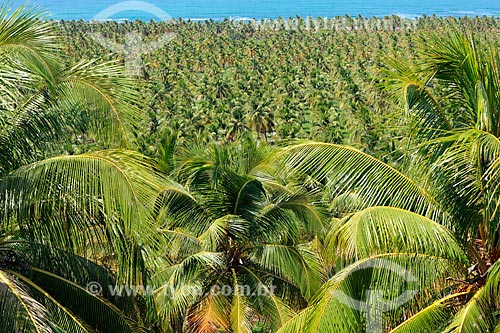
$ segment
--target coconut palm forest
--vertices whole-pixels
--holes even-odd
[[[295,18],[248,22],[231,20],[94,22],[49,20],[39,8],[0,6],[0,333],[422,333],[500,333],[500,18],[490,17],[340,17],[325,19]],[[164,45],[141,53],[141,45],[130,43],[131,31],[142,36],[141,42],[153,42],[168,34],[172,36]],[[96,36],[129,46],[124,54],[106,47]],[[130,73],[130,54],[141,54]]]

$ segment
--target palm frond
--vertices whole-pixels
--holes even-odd
[[[311,298],[322,284],[324,277],[324,272],[320,260],[316,254],[305,246],[301,247],[299,246],[295,247],[278,244],[264,244],[260,245],[256,244],[251,251],[251,260],[266,270],[273,272],[285,279],[289,279],[300,288],[303,297],[307,300]]]
[[[20,168],[0,182],[2,205],[7,208],[2,211],[1,219],[6,223],[17,222],[29,237],[34,237],[48,244],[54,244],[60,247],[74,249],[80,253],[97,239],[102,241],[116,253],[120,269],[128,270],[119,272],[120,277],[130,281],[140,274],[141,259],[134,244],[146,244],[154,248],[158,242],[153,226],[154,220],[151,213],[158,192],[167,182],[155,172],[148,159],[138,153],[119,150],[111,150],[72,156],[62,156],[53,158]]]
[[[197,237],[207,230],[213,221],[210,212],[202,203],[199,199],[178,184],[177,186],[167,186],[161,189],[158,194],[155,205],[155,213],[156,223],[166,229],[175,229],[180,228],[189,232]]]
[[[189,309],[200,301],[205,294],[205,286],[202,282],[204,277],[212,279],[214,274],[222,269],[224,262],[224,258],[220,253],[204,252],[199,252],[185,258],[179,263],[171,266],[153,276],[150,283],[157,286],[154,296],[159,317],[165,322],[175,321],[175,319],[183,316]]]
[[[438,223],[415,213],[392,207],[371,207],[353,214],[331,225],[331,229],[326,239],[326,248],[331,260],[338,259],[339,255],[349,262],[373,256],[379,254],[397,252],[421,254],[426,254],[451,260],[464,264],[467,262],[466,255],[450,231]]]
[[[284,149],[274,157],[274,161],[282,161],[285,166],[283,171],[290,175],[303,176],[309,176],[323,183],[335,195],[355,191],[362,204],[362,208],[373,206],[391,206],[409,210],[437,221],[449,223],[449,217],[445,209],[435,199],[433,195],[410,178],[392,167],[362,152],[350,147],[325,143],[309,142],[288,147]]]
[[[199,303],[188,319],[189,329],[188,327],[187,332],[198,333],[216,333],[220,331],[228,331],[230,328],[230,324],[228,320],[227,314],[231,312],[231,304],[229,299],[219,293],[211,293]]]
[[[132,79],[124,75],[122,66],[115,61],[100,63],[93,61],[81,61],[62,74],[55,83],[54,89],[58,98],[55,102],[56,108],[70,109],[82,104],[87,107],[87,117],[92,120],[90,130],[96,131],[97,137],[103,139],[115,136],[122,145],[127,146],[130,141],[128,135],[134,132],[144,115],[139,107],[140,103],[140,98],[135,88],[136,84]]]
[[[90,293],[82,287],[68,280],[56,275],[40,269],[32,268],[27,269],[31,281],[50,294],[52,298],[76,315],[91,327],[93,327],[101,332],[127,332],[134,333],[145,332],[139,324],[127,317],[115,306],[110,302],[104,298]],[[101,286],[104,288],[109,288],[109,286]]]
[[[421,310],[390,331],[390,333],[409,333],[417,331],[424,333],[431,333],[435,332],[449,320],[450,314],[454,311],[453,307],[458,305],[455,299],[465,296],[468,293],[457,293],[445,297],[436,301]]]
[[[246,238],[248,234],[248,222],[235,215],[226,215],[214,221],[207,231],[198,237],[199,240],[203,247],[207,251],[217,251],[223,243],[227,241],[229,236],[230,239]]]
[[[288,300],[287,295],[280,295],[276,289],[271,285],[270,287],[268,280],[257,271],[255,271],[250,267],[243,266],[240,275],[244,275],[242,279],[245,281],[245,286],[250,288],[252,292],[250,298],[250,304],[255,307],[258,312],[266,316],[260,319],[270,324],[273,329],[277,329],[293,317],[295,313],[291,307],[287,303]]]
[[[335,274],[316,294],[311,301],[308,308],[284,326],[288,329],[279,332],[300,332],[304,333],[313,332],[358,332],[364,329],[363,311],[379,309],[383,301],[387,309],[396,309],[411,301],[412,297],[418,292],[422,298],[430,287],[434,288],[438,285],[446,286],[446,278],[454,272],[453,264],[441,258],[410,253],[400,253],[394,254],[388,253],[382,255],[374,256],[358,261]],[[390,295],[389,300],[371,299],[368,291],[383,290],[385,295]]]
[[[27,278],[22,275],[12,271],[8,272],[13,275],[31,289],[31,291],[34,296],[48,311],[58,327],[68,332],[83,333],[94,333],[95,331],[79,318],[70,311],[44,290]]]
[[[81,286],[85,286],[92,282],[98,283],[102,286],[116,286],[117,282],[113,273],[110,269],[68,251],[65,251],[38,243],[33,243],[26,241],[19,241],[14,240],[0,243],[0,254],[9,259],[8,263],[10,270],[21,274],[25,274],[24,266],[32,266],[44,270]],[[115,289],[103,288],[102,292],[102,296],[119,308],[122,312],[131,318],[136,321],[140,321],[145,317],[140,298],[123,297],[112,294]],[[41,301],[44,299],[37,298]]]
[[[230,317],[230,321],[232,332],[237,333],[251,333],[251,326],[250,317],[248,314],[249,310],[242,290],[243,284],[240,284],[238,277],[234,269],[232,273],[234,279],[233,290],[233,300],[231,308]]]
[[[5,107],[12,104],[22,93],[23,89],[30,86],[31,80],[28,73],[23,70],[24,65],[31,63],[43,63],[45,68],[50,68],[57,64],[57,54],[59,50],[56,41],[56,36],[52,29],[52,23],[48,21],[43,20],[44,16],[38,9],[25,6],[20,6],[15,9],[10,8],[9,5],[4,3],[0,7],[0,53],[2,56],[2,61],[0,69],[0,80],[2,88],[0,90],[0,104]]]
[[[29,294],[25,287],[6,271],[0,271],[0,311],[1,315],[0,326],[2,331],[9,332],[32,333],[30,332],[45,333],[53,333],[54,323],[51,321],[49,313],[45,307]]]
[[[464,120],[470,125],[475,124],[477,129],[490,131],[497,136],[496,125],[499,119],[494,110],[498,110],[498,100],[495,96],[498,86],[498,71],[495,57],[488,57],[483,48],[489,45],[483,45],[479,39],[462,33],[457,29],[453,29],[446,38],[433,34],[425,41],[433,46],[424,49],[421,61],[422,70],[434,73],[437,80],[444,83],[449,87],[448,94],[451,105],[465,109],[464,114],[455,114],[455,117],[461,117],[465,114],[469,117]]]
[[[384,70],[384,87],[395,100],[399,101],[399,103],[405,111],[406,119],[410,120],[414,135],[418,138],[432,138],[440,136],[453,128],[443,107],[438,101],[438,99],[429,88],[429,84],[433,77],[432,73],[426,78],[421,76],[428,73],[423,72],[417,67],[401,60],[392,59],[387,62],[391,70]]]
[[[445,329],[444,333],[481,333],[493,331],[495,324],[495,319],[485,297],[486,296],[485,289],[481,287],[473,296],[465,306],[453,318],[453,320],[449,326]]]
[[[286,187],[279,187],[271,185],[271,190],[269,191],[271,204],[264,208],[263,217],[271,222],[275,219],[272,213],[274,209],[289,211],[293,213],[298,221],[299,232],[304,231],[309,234],[322,234],[324,230],[324,225],[325,211],[320,205],[321,200],[318,191],[308,191],[302,187],[296,188],[290,185]],[[283,227],[287,224],[280,222],[279,224]],[[290,231],[298,226],[290,226]],[[266,188],[267,183],[263,184]]]

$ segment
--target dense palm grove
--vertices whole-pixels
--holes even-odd
[[[281,333],[324,332],[500,332],[500,216],[500,59],[496,37],[500,21],[492,18],[460,19],[428,17],[412,21],[348,18],[326,20],[316,31],[307,30],[302,19],[295,30],[279,28],[283,20],[259,26],[230,22],[104,23],[42,21],[37,11],[0,9],[0,222],[0,332],[175,332],[277,332]],[[124,76],[124,60],[104,49],[89,34],[96,31],[122,42],[126,32],[139,31],[151,41],[171,30],[178,34],[166,47],[145,56],[139,77]],[[116,292],[119,286],[138,287],[137,292]],[[330,28],[341,20],[347,29]]]
[[[480,36],[493,40],[500,28],[500,21],[492,18],[468,18],[460,19],[427,17],[414,22],[393,17],[383,19],[341,18],[329,20],[319,31],[305,30],[305,22],[293,25],[281,20],[258,26],[234,22],[179,22],[147,23],[141,22],[90,24],[79,22],[62,22],[59,27],[64,42],[64,51],[76,59],[84,58],[110,60],[116,57],[93,38],[95,32],[114,40],[124,42],[125,34],[130,31],[140,32],[145,42],[156,40],[166,33],[176,33],[176,37],[163,48],[143,56],[141,109],[148,113],[149,120],[137,133],[141,151],[148,155],[155,154],[165,131],[177,130],[184,141],[233,141],[241,134],[251,130],[258,133],[260,138],[272,142],[298,138],[350,145],[387,161],[396,161],[401,155],[395,148],[400,146],[404,131],[398,129],[401,124],[399,110],[392,99],[387,98],[381,86],[380,69],[387,67],[388,57],[406,59],[416,55],[419,49],[417,45],[422,32],[437,31],[446,32],[453,23],[464,29],[480,32]]]

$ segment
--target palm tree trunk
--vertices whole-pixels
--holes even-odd
[[[477,249],[475,244],[475,240],[472,240],[468,243],[467,248],[467,252],[477,261],[481,275],[484,275],[488,269],[485,262],[484,261]]]
[[[174,325],[175,326],[174,329],[175,333],[183,333],[183,318],[181,317],[179,317],[176,321]]]

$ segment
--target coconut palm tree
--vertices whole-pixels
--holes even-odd
[[[158,199],[157,219],[162,231],[172,245],[164,250],[166,265],[151,278],[159,285],[155,292],[155,300],[160,320],[166,329],[171,325],[175,332],[250,332],[258,321],[275,330],[290,318],[296,310],[301,309],[321,285],[324,274],[320,259],[311,244],[311,236],[322,231],[322,217],[311,204],[312,194],[300,187],[281,183],[270,176],[265,170],[264,158],[271,148],[251,140],[234,144],[213,144],[207,147],[191,149],[186,153],[177,156],[177,166],[172,173],[182,186],[173,186],[162,191]]]
[[[63,55],[50,22],[42,21],[43,17],[38,13],[22,7],[12,11],[5,6],[1,8],[1,25],[2,37],[0,43],[0,50],[2,57],[0,80],[2,87],[0,98],[2,129],[0,133],[1,155],[1,171],[3,175],[26,163],[33,162],[52,153],[62,137],[69,138],[73,135],[78,136],[97,136],[104,146],[110,143],[128,145],[127,128],[136,123],[140,113],[136,103],[138,94],[133,90],[134,85],[131,80],[120,75],[121,67],[117,62],[99,63],[83,60],[73,63]]]
[[[326,240],[326,250],[334,267],[331,278],[314,297],[307,308],[281,328],[279,332],[349,332],[367,329],[366,324],[376,322],[378,331],[405,332],[492,332],[498,329],[498,319],[495,315],[499,305],[498,292],[499,279],[497,211],[498,203],[498,105],[499,59],[496,50],[473,37],[453,32],[446,37],[434,35],[421,46],[422,53],[414,65],[393,61],[393,68],[387,79],[388,86],[402,101],[413,127],[412,138],[416,148],[408,153],[408,163],[403,173],[367,155],[348,147],[313,143],[292,147],[280,158],[294,172],[308,175],[335,194],[348,194],[354,197],[351,206],[353,212],[333,225]],[[380,298],[370,299],[361,290],[383,290],[387,299],[395,299],[405,291],[412,290],[418,291],[403,307],[395,305],[380,309],[377,304],[389,304]],[[373,309],[378,319],[373,321],[361,314]],[[356,300],[368,306],[361,310]]]
[[[123,146],[128,142],[126,124],[138,124],[133,119],[138,113],[135,94],[128,79],[120,75],[120,66],[114,63],[79,62],[66,68],[67,59],[61,54],[52,25],[37,12],[23,7],[13,10],[3,5],[0,9],[0,123],[0,222],[0,332],[140,332],[144,313],[133,299],[114,299],[106,287],[115,283],[138,282],[143,279],[145,244],[154,245],[156,241],[147,238],[149,216],[158,188],[163,187],[161,177],[157,176],[144,156],[119,148],[76,155],[55,156],[59,151],[58,143],[82,133],[96,135],[103,146]],[[100,295],[92,295],[84,289],[89,282],[100,282],[104,288]]]
[[[414,48],[415,35],[404,32],[322,31],[317,34],[251,28],[251,38],[241,38],[244,33],[225,22],[201,24],[181,21],[175,28],[180,37],[163,50],[147,56],[148,76],[154,80],[152,123],[157,134],[174,125],[187,140],[202,133],[204,146],[191,149],[188,158],[177,161],[166,141],[159,167],[181,184],[166,181],[153,170],[148,159],[120,151],[61,158],[79,171],[54,176],[51,172],[59,168],[55,160],[36,163],[33,168],[37,181],[13,183],[25,192],[44,183],[45,194],[32,197],[43,202],[55,226],[67,224],[88,230],[71,212],[82,212],[83,198],[97,198],[93,209],[83,210],[100,214],[95,220],[112,251],[86,246],[112,268],[142,267],[141,260],[146,258],[157,275],[156,312],[166,329],[248,330],[249,323],[262,320],[271,327],[278,327],[284,319],[273,317],[277,308],[271,296],[260,300],[209,292],[221,286],[252,285],[243,267],[255,269],[264,256],[251,246],[267,241],[270,246],[284,241],[272,239],[266,228],[260,235],[249,234],[250,226],[277,228],[272,223],[259,224],[264,205],[278,205],[286,197],[300,194],[306,203],[322,191],[336,219],[332,218],[327,235],[317,234],[315,227],[284,244],[297,247],[310,242],[316,256],[321,252],[328,281],[312,298],[305,297],[293,274],[282,271],[290,266],[277,265],[290,288],[281,283],[280,302],[298,312],[308,299],[310,306],[285,325],[282,331],[362,332],[369,320],[379,330],[378,313],[385,312],[382,323],[397,332],[414,331],[494,331],[495,321],[497,275],[496,188],[496,55],[487,55],[478,41],[451,37],[451,42],[435,37]],[[247,157],[247,149],[225,153],[227,147],[206,151],[207,138],[240,140],[253,101],[268,101],[276,131],[269,135],[272,142],[282,138],[334,133],[334,142],[349,142],[377,156],[386,156],[384,115],[379,111],[393,108],[394,102],[381,98],[372,75],[389,53],[405,57],[421,52],[413,65],[394,61],[387,85],[404,107],[413,131],[405,162],[397,169],[355,149],[337,145],[313,143],[296,145],[277,152],[276,164],[285,163],[272,172]],[[84,37],[88,25],[65,21],[71,36],[77,35],[72,55],[102,55],[102,50]],[[171,22],[152,25],[108,23],[96,27],[119,39],[131,25],[147,31],[152,27],[162,33],[172,28]],[[105,188],[77,192],[73,184],[97,181],[86,163],[91,161],[110,174]],[[453,19],[432,17],[417,21],[424,30],[448,30]],[[484,39],[499,23],[484,18],[460,20],[462,24],[484,30]],[[257,194],[248,200],[250,210],[234,214],[235,192]],[[274,285],[277,268],[266,266],[256,275]],[[77,234],[43,233],[72,245]],[[72,195],[81,201],[55,200],[49,189]],[[39,227],[42,203],[31,210],[23,206]],[[291,235],[298,216],[287,216],[292,222],[278,231]],[[122,243],[109,243],[108,234],[122,236],[121,230],[129,237]],[[405,305],[395,307],[383,300],[404,297]],[[339,120],[331,115],[327,123],[322,115],[334,109],[343,115]],[[308,126],[307,114],[318,118],[319,128]],[[144,145],[149,154],[157,137],[151,136]],[[164,238],[156,237],[155,223],[160,224]],[[221,284],[211,283],[212,273],[222,277]],[[365,292],[369,290],[385,290],[385,296]],[[25,150],[38,156],[47,149]],[[45,198],[54,206],[65,209],[49,210]],[[108,259],[104,252],[113,253],[115,246],[119,251]],[[76,176],[88,171],[84,182]],[[374,308],[374,303],[385,304],[385,309]],[[282,187],[290,181],[301,186]],[[119,271],[121,277],[136,275]],[[136,236],[144,240],[135,247]],[[77,244],[90,244],[77,237]]]

